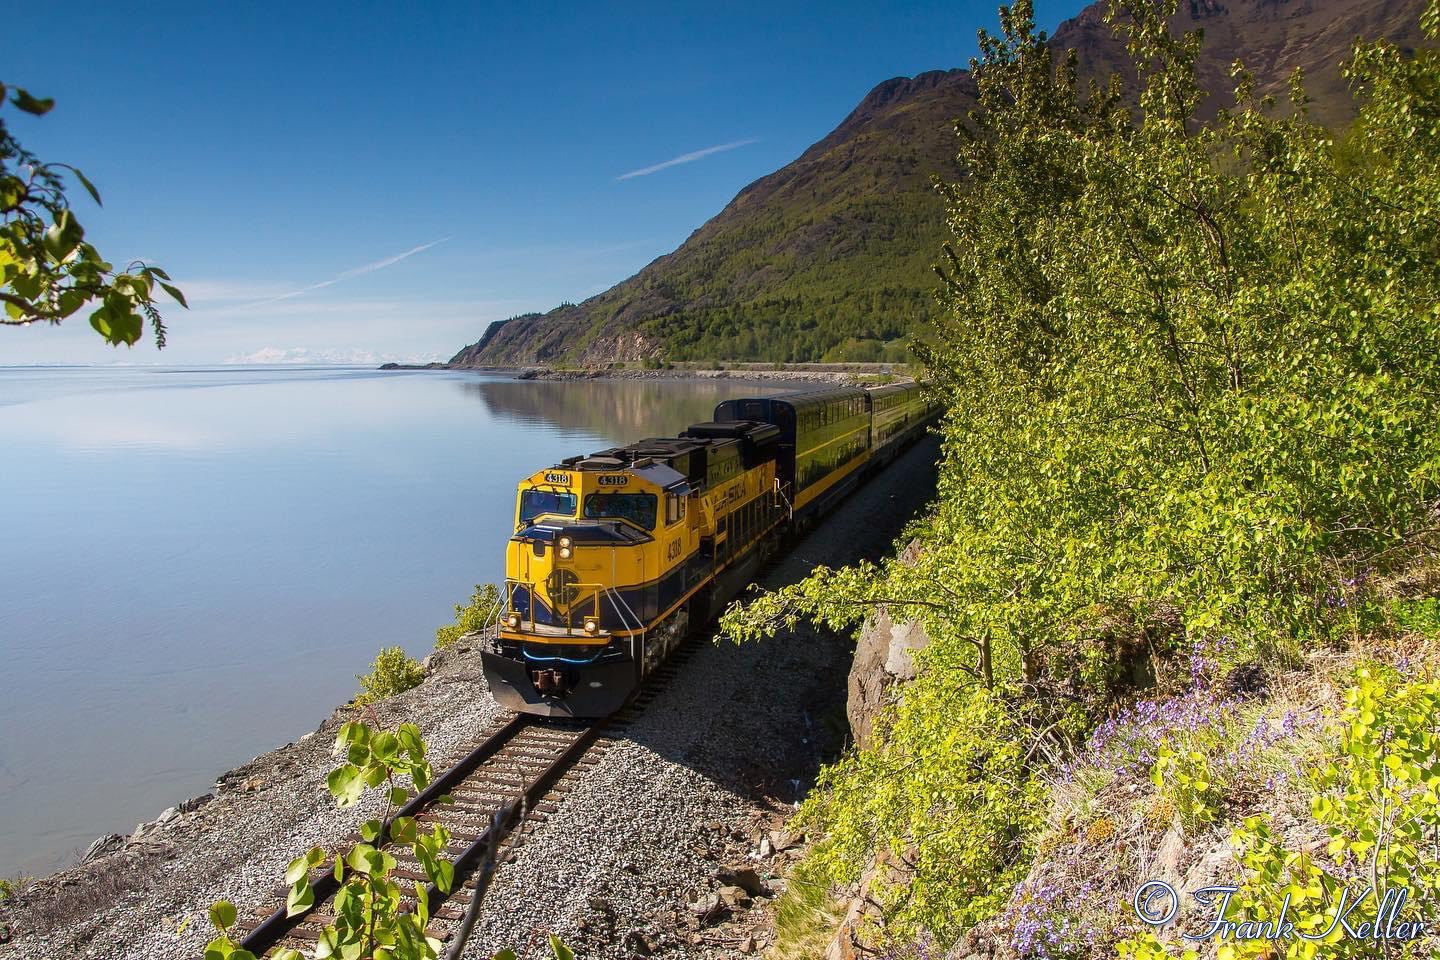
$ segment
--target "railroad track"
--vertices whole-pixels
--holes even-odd
[[[427,932],[447,946],[442,956],[459,956],[493,875],[558,806],[663,689],[698,648],[698,640],[687,640],[655,671],[627,707],[607,720],[564,722],[517,714],[481,736],[476,747],[394,815],[414,817],[423,827],[440,822],[452,837],[443,852],[455,866],[455,881],[449,894],[428,886],[431,919]],[[324,927],[333,922],[332,899],[337,887],[328,861],[313,884],[316,905],[303,914],[287,918],[285,906],[286,886],[276,887],[272,901],[238,920],[232,932],[243,948],[260,957],[285,947],[311,954]],[[392,876],[403,881],[427,882],[423,869],[408,850],[398,845],[386,848],[399,862]],[[341,843],[345,849],[362,839],[356,833]],[[404,907],[413,909],[416,901],[407,895]]]
[[[576,776],[598,763],[613,741],[603,736],[605,722],[559,723],[518,714],[483,736],[477,746],[395,814],[414,817],[423,828],[439,822],[451,834],[443,853],[455,864],[455,879],[450,894],[429,887],[431,919],[427,933],[448,945],[463,941],[468,932],[467,914],[484,894],[495,865],[555,810],[557,801],[571,790]],[[273,903],[236,923],[242,946],[259,957],[285,947],[311,953],[324,927],[335,920],[330,906],[338,885],[327,871],[313,883],[316,905],[302,915],[286,917],[284,886],[276,890]],[[428,882],[422,866],[403,845],[386,848],[399,862],[391,876],[403,881]],[[346,848],[361,839],[357,833],[341,844]],[[407,896],[405,906],[413,910],[416,901]]]

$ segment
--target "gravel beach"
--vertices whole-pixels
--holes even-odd
[[[667,687],[497,874],[465,955],[476,960],[509,946],[525,957],[543,956],[546,933],[556,932],[585,957],[740,957],[760,951],[773,937],[769,907],[799,846],[782,828],[784,819],[811,783],[822,759],[834,755],[845,739],[844,706],[851,647],[849,640],[802,629],[750,646],[703,643]],[[210,935],[205,915],[211,901],[230,898],[245,913],[270,902],[288,861],[311,845],[335,846],[373,811],[364,808],[336,811],[325,789],[335,728],[350,714],[342,707],[316,731],[221,776],[213,796],[177,805],[86,863],[27,885],[0,909],[0,958],[194,958]],[[933,494],[938,442],[928,437],[859,490],[765,575],[767,587],[795,581],[817,564],[837,565],[886,555],[907,521]],[[384,724],[413,721],[422,728],[438,770],[466,752],[499,715],[481,677],[478,652],[462,642],[435,657],[425,683],[374,708]]]

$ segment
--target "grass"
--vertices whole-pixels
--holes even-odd
[[[808,960],[821,957],[843,918],[843,906],[833,899],[826,883],[807,878],[803,860],[792,870],[787,888],[775,902],[774,909],[776,941],[765,955],[772,960]]]

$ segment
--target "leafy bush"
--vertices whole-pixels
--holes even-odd
[[[357,675],[362,689],[354,702],[359,705],[380,701],[417,686],[424,680],[425,672],[420,663],[408,656],[400,646],[381,649],[373,662],[371,672],[365,675]]]
[[[1440,638],[1440,598],[1427,597],[1418,599],[1397,601],[1391,605],[1390,611],[1393,620],[1404,629],[1432,639]]]
[[[887,850],[914,872],[901,883],[872,892],[885,908],[889,931],[900,936],[919,936],[924,930],[944,938],[993,913],[1028,867],[1029,841],[1039,815],[1043,793],[1025,761],[1034,736],[1026,727],[1024,709],[980,689],[959,689],[937,672],[928,672],[909,685],[887,736],[876,749],[856,752],[825,771],[820,788],[809,797],[797,816],[825,834],[811,854],[811,868],[835,883],[855,883],[873,850]]]
[[[1151,780],[1159,790],[1162,802],[1174,808],[1186,830],[1193,830],[1202,825],[1215,822],[1219,799],[1207,758],[1201,751],[1178,752],[1167,746],[1160,746]]]
[[[1298,77],[1286,111],[1257,96],[1251,78],[1237,69],[1235,106],[1208,124],[1196,116],[1204,97],[1194,73],[1200,35],[1169,32],[1174,1],[1126,0],[1113,19],[1129,36],[1139,108],[1114,85],[1082,91],[1073,59],[1057,61],[1023,1],[1001,11],[1003,37],[983,37],[976,72],[979,107],[960,134],[965,179],[946,188],[952,237],[942,257],[944,315],[917,352],[947,409],[937,504],[911,532],[922,548],[903,562],[825,571],[724,615],[731,637],[756,637],[805,618],[836,628],[854,625],[877,604],[922,623],[932,642],[878,746],[832,768],[806,811],[825,833],[820,852],[838,880],[853,878],[874,848],[919,852],[915,878],[887,902],[887,921],[947,933],[996,911],[1032,849],[1037,768],[1061,759],[1132,683],[1187,684],[1179,653],[1196,652],[1222,674],[1232,667],[1297,663],[1302,651],[1361,637],[1385,624],[1374,583],[1436,550],[1433,508],[1440,490],[1440,53],[1361,46],[1346,71],[1368,98],[1344,148],[1306,116]],[[1207,744],[1182,733],[1136,761],[1147,778],[1161,761],[1162,805],[1198,830],[1215,811],[1232,770],[1219,752],[1248,733],[1225,727]],[[1430,37],[1440,37],[1440,4],[1432,0],[1421,21]]]
[[[466,634],[482,632],[493,624],[498,612],[499,591],[494,583],[476,585],[467,605],[455,604],[455,623],[437,628],[435,648],[441,650]]]

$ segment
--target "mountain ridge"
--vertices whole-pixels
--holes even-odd
[[[833,130],[781,168],[752,182],[678,246],[611,288],[582,302],[493,322],[478,340],[453,356],[451,366],[594,365],[646,359],[777,360],[781,361],[903,359],[903,336],[934,315],[932,263],[946,234],[944,207],[930,178],[955,179],[953,123],[975,106],[975,84],[968,70],[956,67],[889,79],[875,85]],[[1412,47],[1422,42],[1418,24],[1421,0],[1384,0],[1358,5],[1338,0],[1190,0],[1182,3],[1175,25],[1206,31],[1199,74],[1210,95],[1205,110],[1213,114],[1232,88],[1230,63],[1241,59],[1256,76],[1260,91],[1283,97],[1292,70],[1304,70],[1313,117],[1335,128],[1349,122],[1355,110],[1338,65],[1357,38],[1390,40]],[[1102,3],[1093,3],[1059,26],[1047,42],[1058,51],[1075,49],[1083,78],[1115,74],[1125,59],[1123,45],[1104,21]]]

